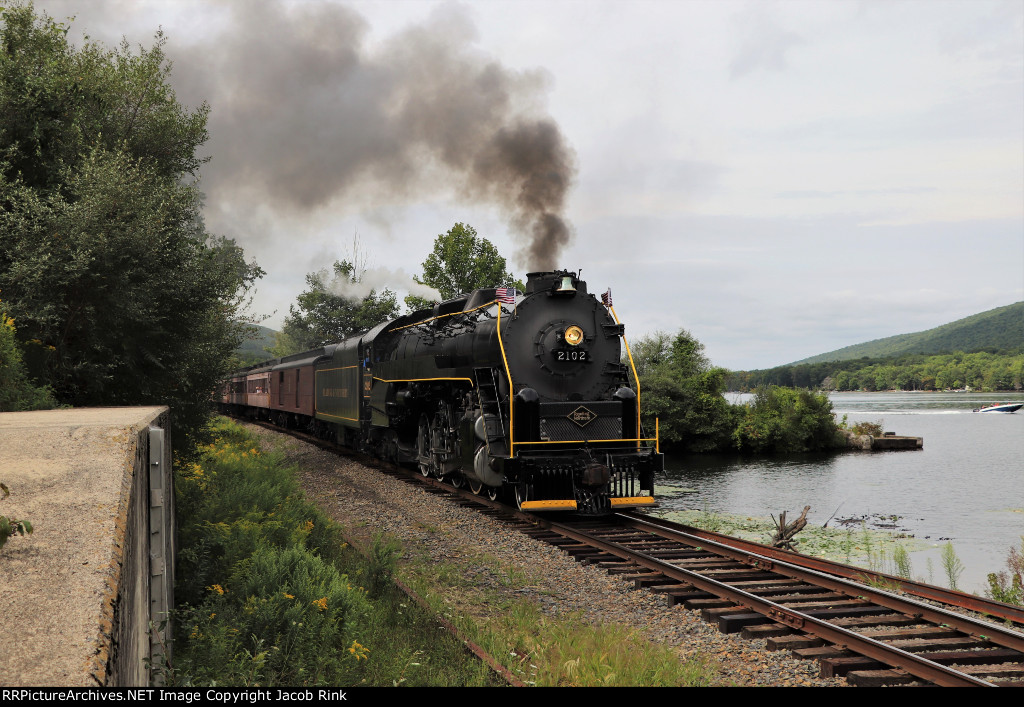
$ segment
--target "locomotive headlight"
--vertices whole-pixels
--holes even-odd
[[[579,326],[573,325],[564,330],[564,340],[570,345],[575,346],[580,344],[584,338],[584,332]]]

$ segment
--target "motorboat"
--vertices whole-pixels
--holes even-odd
[[[1024,407],[1024,402],[1020,403],[1001,403],[988,405],[972,410],[975,412],[991,412],[1014,413],[1022,407]]]

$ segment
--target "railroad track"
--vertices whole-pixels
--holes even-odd
[[[946,686],[1024,686],[1024,609],[949,590],[784,551],[634,513],[620,513],[599,520],[558,519],[519,512],[515,508],[408,470],[374,460],[375,468],[482,510],[538,539],[552,543],[584,563],[595,564],[636,584],[664,595],[669,602],[700,610],[705,621],[715,622],[720,630],[767,640],[769,648],[790,650],[799,657],[819,660],[823,677],[845,676],[852,686],[923,684]],[[962,613],[967,610],[1002,620],[1001,625]],[[299,433],[294,435],[333,449],[330,444]]]
[[[974,612],[1005,622],[1020,629],[1024,629],[1024,606],[1007,604],[889,574],[874,571],[821,558],[786,551],[774,547],[631,512],[623,512],[622,516],[646,521],[669,531],[680,531],[703,539],[722,543],[728,546],[834,575],[904,593],[926,600],[937,602],[947,606]]]
[[[818,659],[824,677],[845,676],[852,685],[871,686],[921,682],[945,686],[1024,684],[1024,633],[909,597],[824,572],[689,533],[676,527],[632,514],[618,514],[611,522],[561,523],[539,519],[536,535],[610,571],[632,577],[635,583],[663,593],[674,603],[701,610],[705,620],[716,622],[720,630],[768,640],[770,647],[791,649],[799,657]],[[992,603],[993,613],[1006,605]],[[959,597],[948,596],[947,601],[960,601]]]

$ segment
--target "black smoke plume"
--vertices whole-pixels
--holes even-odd
[[[193,40],[169,26],[167,51],[174,63],[172,79],[180,99],[191,106],[207,101],[211,108],[207,148],[212,158],[202,171],[211,225],[219,227],[242,218],[248,235],[259,235],[251,205],[267,206],[286,219],[300,219],[330,205],[356,212],[408,203],[425,197],[450,196],[464,203],[496,205],[519,240],[518,265],[533,270],[553,269],[573,232],[563,213],[575,173],[575,155],[544,107],[547,78],[542,71],[517,71],[504,67],[475,46],[475,29],[463,9],[443,5],[425,21],[371,44],[367,22],[349,7],[335,3],[242,2],[205,3],[213,18]],[[110,2],[102,10],[80,6],[76,23],[94,35],[97,23],[116,29],[130,4]]]

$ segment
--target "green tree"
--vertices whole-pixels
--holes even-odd
[[[244,321],[245,292],[262,271],[246,261],[234,242],[208,235],[200,215],[201,196],[191,181],[201,161],[195,153],[206,137],[206,106],[190,112],[178,103],[170,86],[159,33],[154,48],[131,51],[126,43],[114,52],[90,41],[80,50],[66,42],[67,28],[45,16],[37,17],[31,6],[17,5],[0,14],[0,234],[0,287],[16,320],[29,372],[52,389],[59,402],[75,405],[169,404],[178,439],[187,442],[206,424],[211,396],[248,328]]]
[[[398,315],[399,307],[396,294],[388,288],[379,293],[373,288],[361,297],[359,285],[362,273],[348,259],[334,262],[332,275],[326,270],[308,274],[306,278],[307,289],[297,297],[297,304],[291,305],[276,347],[272,352],[278,356],[314,348],[350,337]]]
[[[704,345],[684,329],[671,338],[662,331],[639,340],[631,348],[640,378],[641,408],[642,421],[648,433],[652,433],[657,419],[663,445],[692,452],[722,451],[729,447],[733,412],[724,397],[726,370],[712,365],[704,353]]]
[[[89,41],[80,50],[69,44],[66,37],[69,27],[46,16],[36,16],[31,5],[17,4],[0,12],[0,159],[5,161],[1,172],[8,180],[16,177],[29,188],[48,191],[61,188],[65,180],[65,170],[77,163],[94,148],[122,152],[146,163],[159,176],[175,179],[194,173],[203,160],[196,156],[196,148],[206,140],[207,105],[190,111],[178,103],[169,82],[170,68],[163,53],[164,37],[158,30],[154,47],[133,52],[125,40],[116,51]]]
[[[652,373],[662,365],[671,360],[672,354],[672,336],[666,332],[659,330],[636,341],[631,345],[629,353],[637,373],[642,378]]]
[[[35,386],[29,379],[24,367],[19,343],[17,339],[14,319],[8,316],[2,301],[0,301],[0,412],[20,411],[51,408],[56,407],[56,402],[48,389]]]
[[[467,224],[457,223],[447,232],[436,237],[432,251],[423,263],[423,276],[414,278],[418,282],[435,288],[445,300],[479,288],[510,286],[524,289],[523,283],[514,279],[513,275],[506,270],[506,260],[492,243],[478,235],[475,229]],[[405,300],[410,309],[417,309],[429,305],[423,298],[410,295]]]

